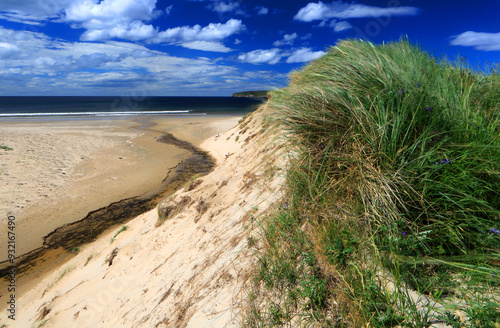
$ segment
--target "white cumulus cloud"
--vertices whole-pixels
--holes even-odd
[[[309,48],[300,48],[292,53],[292,55],[290,55],[286,61],[288,63],[295,63],[308,62],[312,60],[316,59],[326,54],[326,52],[322,51],[318,51],[314,52]]]
[[[0,12],[0,20],[4,20],[28,25],[32,25],[39,26],[43,25],[43,21],[46,20],[46,17],[41,18],[40,16],[30,15],[22,12],[14,11],[10,11],[6,12]]]
[[[122,23],[110,28],[102,29],[95,29],[86,31],[82,36],[81,39],[87,41],[109,40],[110,39],[117,38],[135,41],[142,40],[146,40],[155,37],[157,34],[157,30],[151,25],[146,25],[139,21],[135,21],[129,24]]]
[[[330,26],[334,29],[334,31],[338,33],[347,30],[352,29],[353,27],[349,22],[345,21],[341,21],[339,22],[335,20],[332,20],[331,24],[330,22]]]
[[[420,9],[416,7],[403,6],[395,7],[379,7],[360,4],[350,4],[339,1],[334,1],[330,4],[326,4],[320,1],[316,3],[308,3],[305,7],[301,8],[294,18],[296,20],[307,22],[318,20],[322,21],[334,18],[341,19],[364,18],[371,17],[394,16],[412,16],[417,15],[420,11]]]
[[[254,64],[276,64],[280,62],[282,58],[287,57],[286,63],[301,63],[308,62],[312,60],[316,59],[326,54],[326,52],[322,51],[314,51],[310,48],[303,47],[303,48],[292,50],[294,51],[283,51],[280,49],[276,48],[265,50],[261,49],[242,54],[238,57],[239,61]]]
[[[40,25],[48,19],[58,17],[61,12],[71,4],[72,0],[2,0],[0,3],[0,19],[26,24],[36,25]]]
[[[173,5],[169,5],[171,6],[168,6],[165,10],[166,15],[170,15],[171,12],[173,8]]]
[[[120,24],[128,24],[137,21],[149,21],[161,14],[161,11],[156,10],[156,0],[104,0],[100,2],[93,0],[80,0],[72,3],[65,11],[65,21],[79,25],[87,30],[110,28]]]
[[[208,6],[208,8],[220,14],[231,12],[241,15],[244,15],[245,13],[241,8],[239,2],[227,2],[229,3],[223,2],[216,2]]]
[[[279,40],[273,43],[274,46],[278,47],[286,45],[293,45],[294,41],[298,36],[297,33],[292,33],[294,34],[285,34],[282,40]]]
[[[164,10],[157,9],[157,0],[5,0],[0,2],[0,19],[5,19],[37,25],[43,24],[48,20],[60,23],[66,23],[75,29],[83,29],[80,39],[84,41],[106,41],[116,39],[131,41],[142,41],[146,43],[169,43],[184,46],[188,48],[208,51],[225,52],[232,51],[221,43],[222,40],[245,29],[241,20],[231,19],[224,23],[212,23],[205,26],[198,25],[174,27],[162,31],[151,23],[162,14],[168,16],[172,11],[173,5],[166,6]],[[239,2],[227,2],[215,1],[212,8],[220,13],[227,12],[237,12],[241,10]],[[2,56],[7,56],[8,50],[2,49]]]
[[[201,41],[219,41],[224,39],[245,29],[245,27],[241,20],[231,19],[224,24],[220,23],[212,23],[204,27],[197,25],[191,27],[187,26],[172,28],[158,33],[157,37],[151,41],[156,43],[163,42],[178,42]]]
[[[0,59],[4,59],[11,58],[20,53],[20,50],[18,46],[17,45],[5,42],[0,42]]]
[[[235,10],[240,7],[239,4],[240,3],[234,2],[226,3],[222,2],[220,3],[218,3],[214,4],[213,9],[215,11],[221,13],[230,12]]]
[[[258,15],[267,15],[269,13],[269,9],[265,7],[261,6],[256,6],[255,9],[256,10]]]
[[[65,21],[72,22],[73,26],[87,29],[80,38],[85,41],[101,41],[113,39],[119,39],[135,41],[144,41],[148,43],[180,43],[188,48],[211,51],[226,52],[231,50],[221,44],[193,43],[195,41],[218,42],[233,34],[240,32],[245,28],[241,20],[231,19],[225,23],[212,23],[204,27],[200,25],[176,27],[161,31],[146,22],[155,18],[160,12],[155,9],[156,0],[105,0],[99,3],[88,0],[83,0],[74,4],[66,10]],[[166,11],[170,11],[171,7],[168,7]]]
[[[182,43],[182,46],[186,48],[200,50],[214,52],[220,52],[225,53],[233,51],[233,49],[231,49],[225,46],[221,43],[220,42],[200,41],[190,41],[192,42],[188,42]]]
[[[237,58],[242,62],[254,64],[265,64],[263,63],[272,64],[276,64],[280,61],[282,57],[280,49],[275,48],[266,50],[261,49],[252,51],[248,53],[242,54]]]
[[[144,23],[149,21],[159,16],[162,12],[156,9],[156,0],[105,0],[98,2],[95,0],[79,0],[73,2],[69,7],[65,9],[63,20],[71,24],[75,28],[83,28],[86,30],[82,36],[82,40],[90,41],[105,40],[114,38],[118,38],[136,41],[151,38],[156,35],[156,30],[152,25],[148,25]]]
[[[40,94],[55,95],[67,94],[76,95],[85,95],[126,94],[131,90],[142,90],[147,95],[220,94],[227,94],[236,88],[243,88],[249,84],[242,79],[238,67],[222,65],[208,58],[201,57],[194,59],[171,56],[160,51],[150,50],[142,45],[127,42],[109,41],[96,43],[80,42],[71,42],[51,38],[43,34],[29,31],[16,31],[0,27],[0,72],[3,82],[0,95]],[[207,51],[225,51],[224,46],[215,42],[193,42],[184,45],[193,48],[202,48]],[[224,84],[220,82],[229,78],[243,81]],[[30,86],[33,90],[28,90],[25,86]]]
[[[100,41],[118,38],[126,40],[136,41],[143,40],[149,43],[171,43],[180,42],[188,48],[203,50],[224,52],[231,51],[221,44],[191,43],[195,41],[204,41],[208,42],[219,41],[242,30],[244,26],[240,20],[232,19],[225,23],[210,24],[204,27],[198,25],[177,27],[160,31],[152,25],[147,23],[160,15],[162,11],[156,10],[156,0],[106,0],[96,3],[97,0],[78,0],[65,10],[65,21],[72,23],[74,27],[79,27],[87,29],[80,39],[87,41]],[[232,11],[240,6],[236,3],[217,3],[214,10],[221,12]],[[172,5],[165,9],[166,14],[171,13]]]
[[[500,51],[500,33],[490,33],[480,32],[468,31],[454,37],[450,44],[456,46],[463,46],[472,47],[477,50],[486,51]]]

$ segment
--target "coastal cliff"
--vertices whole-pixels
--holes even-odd
[[[113,229],[80,249],[79,254],[46,277],[34,288],[17,299],[17,316],[15,321],[8,320],[5,310],[0,316],[0,321],[10,327],[26,327],[46,324],[51,327],[143,327],[240,326],[245,282],[250,276],[255,258],[249,248],[258,233],[259,217],[279,201],[284,180],[281,169],[286,165],[287,159],[276,132],[269,121],[270,111],[264,106],[229,131],[205,141],[201,146],[217,160],[217,166],[210,174],[194,180],[159,205],[160,210],[154,209],[131,220],[124,227]],[[171,209],[167,214],[165,208]]]

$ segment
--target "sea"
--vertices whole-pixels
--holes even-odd
[[[0,100],[0,121],[35,120],[93,119],[112,118],[124,118],[142,115],[157,115],[161,116],[176,115],[188,116],[205,115],[244,115],[257,109],[266,99],[262,98],[228,97],[119,97],[60,96],[56,97],[50,96],[28,96],[18,97],[2,96]]]

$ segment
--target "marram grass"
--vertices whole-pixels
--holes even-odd
[[[289,87],[271,93],[269,104],[276,110],[287,130],[290,143],[297,146],[298,155],[288,173],[289,188],[287,214],[277,214],[264,228],[265,251],[260,253],[260,280],[272,282],[268,288],[280,288],[281,302],[273,301],[274,314],[287,309],[278,321],[267,318],[267,322],[301,322],[300,318],[320,326],[354,326],[370,324],[374,326],[426,326],[431,320],[442,320],[452,324],[457,317],[454,311],[472,313],[462,326],[493,327],[500,315],[498,289],[500,285],[500,80],[497,72],[479,73],[467,67],[464,62],[441,62],[405,40],[395,43],[376,45],[360,41],[344,41],[300,71],[292,73]],[[322,291],[321,303],[303,307],[294,316],[287,301],[303,294],[304,277],[312,275]],[[417,311],[400,287],[412,289],[449,306],[438,313]],[[381,269],[397,283],[396,291],[388,291],[379,280]],[[470,312],[478,304],[488,305],[488,311]],[[283,217],[293,218],[294,225],[283,224]],[[295,249],[290,253],[285,250],[289,244]],[[268,270],[281,267],[276,275]],[[279,239],[285,228],[287,237]],[[294,237],[302,240],[294,245]],[[340,299],[349,304],[338,304]]]

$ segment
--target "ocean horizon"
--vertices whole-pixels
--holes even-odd
[[[142,97],[100,96],[96,97],[90,96],[1,96],[0,101],[0,120],[25,119],[47,119],[102,118],[115,118],[142,115],[180,115],[184,116],[195,115],[243,115],[256,109],[263,103],[264,98],[215,97]]]

